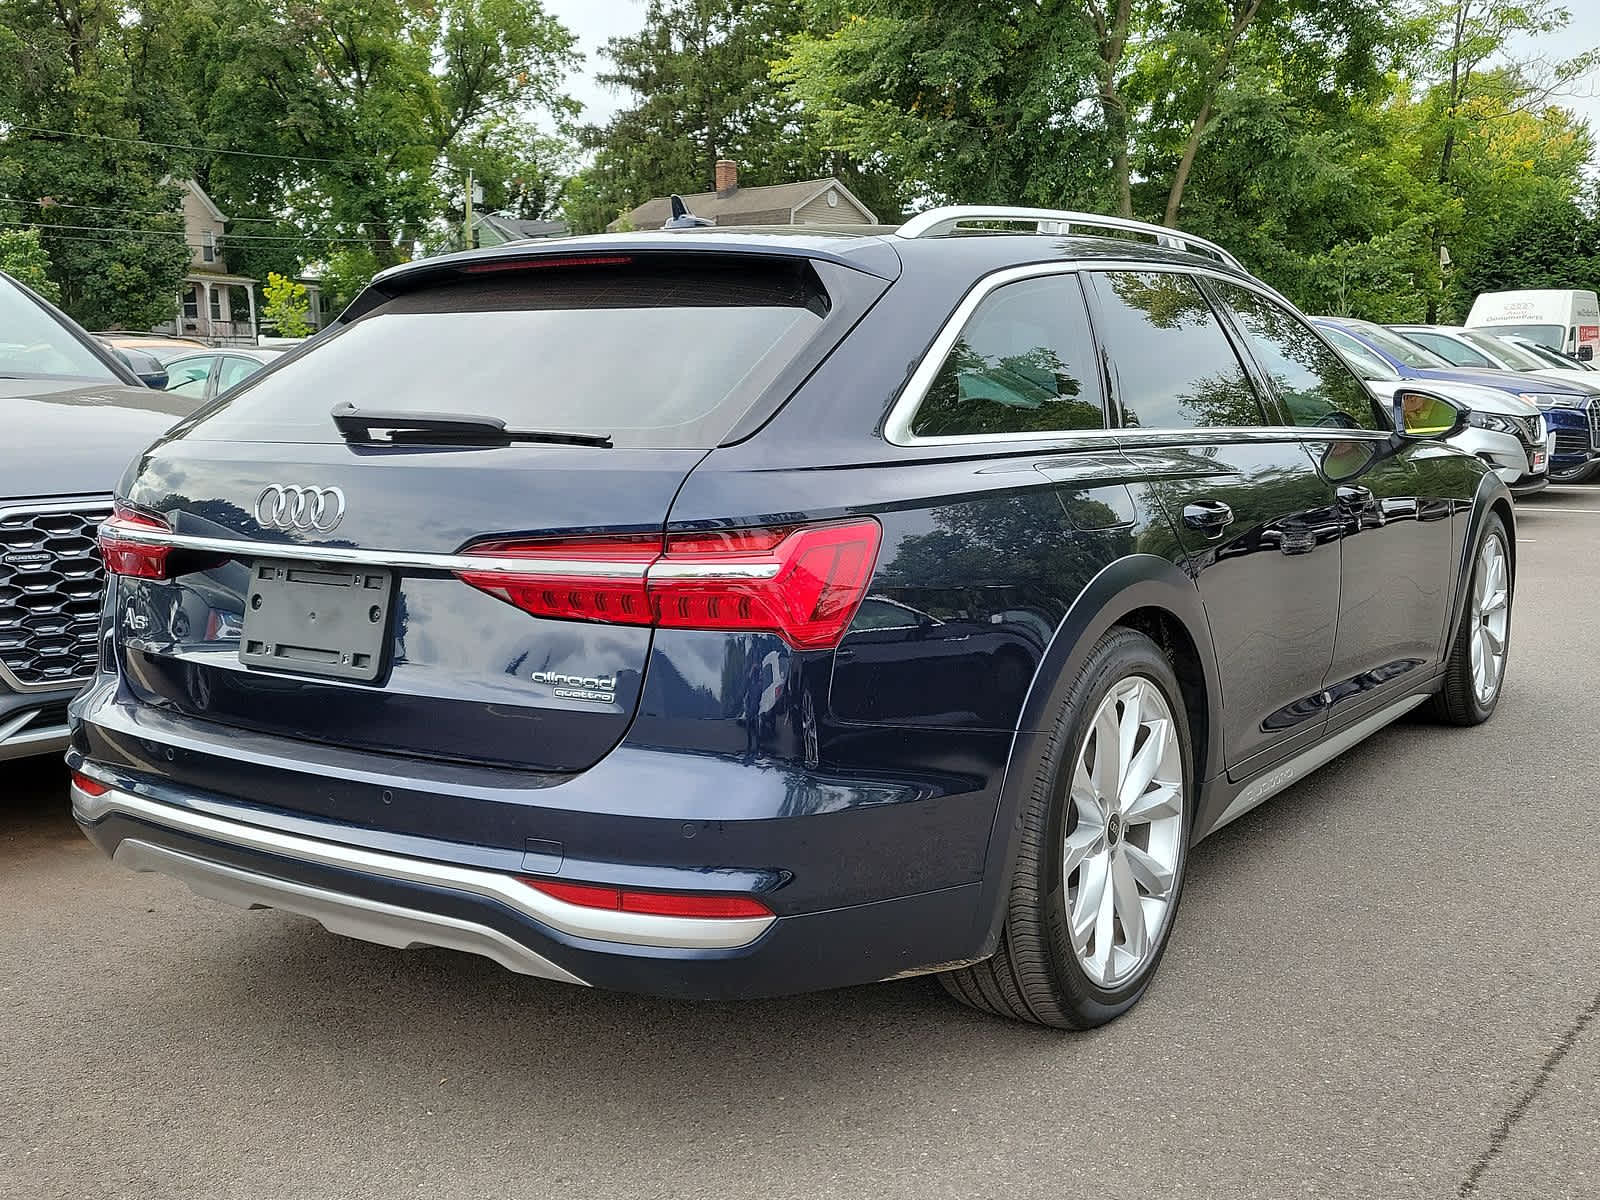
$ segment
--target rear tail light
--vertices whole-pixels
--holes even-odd
[[[74,771],[71,775],[72,785],[78,790],[89,796],[94,797],[102,796],[111,790],[109,785],[102,783],[79,772]]]
[[[107,571],[112,574],[132,578],[162,580],[169,578],[168,561],[173,547],[129,538],[128,533],[167,534],[171,531],[164,521],[129,510],[118,504],[112,517],[101,525],[98,538]]]
[[[742,896],[631,891],[601,886],[524,878],[523,882],[537,891],[558,900],[583,907],[664,916],[721,919],[748,918],[765,918],[773,915],[769,908],[753,898]]]
[[[457,572],[462,580],[537,616],[675,628],[775,633],[800,650],[835,647],[854,617],[873,573],[881,537],[879,523],[869,518],[825,525],[676,534],[665,537],[490,544],[474,547],[469,554],[538,563],[537,575],[491,567]]]

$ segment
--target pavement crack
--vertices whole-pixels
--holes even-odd
[[[1545,1057],[1534,1079],[1508,1110],[1490,1137],[1488,1145],[1472,1165],[1459,1186],[1457,1195],[1461,1198],[1474,1197],[1488,1168],[1506,1145],[1515,1126],[1526,1114],[1560,1062],[1565,1058],[1584,1031],[1600,1014],[1600,993],[1582,1009]]]

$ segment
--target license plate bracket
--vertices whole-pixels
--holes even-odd
[[[389,628],[394,582],[392,572],[384,568],[331,566],[312,562],[261,560],[252,565],[239,648],[240,660],[245,666],[373,683],[382,669]]]

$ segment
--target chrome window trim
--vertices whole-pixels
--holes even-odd
[[[778,563],[696,563],[665,560],[643,563],[590,560],[537,560],[474,554],[439,554],[210,537],[134,527],[118,527],[114,534],[119,540],[241,558],[268,558],[416,569],[451,574],[478,572],[531,578],[566,578],[574,575],[612,579],[771,579],[781,570]]]
[[[29,504],[12,501],[0,508],[0,523],[13,514],[33,514],[63,512],[73,512],[91,514],[101,511],[110,516],[113,505],[112,497],[99,498],[81,498],[76,500]],[[45,683],[26,683],[17,678],[4,663],[0,661],[0,687],[18,694],[40,694],[79,690],[93,678],[93,673]]]
[[[1034,446],[1040,449],[1067,449],[1074,442],[1118,446],[1131,434],[1157,434],[1194,440],[1200,435],[1226,435],[1232,441],[1246,434],[1270,433],[1272,441],[1314,433],[1310,440],[1348,439],[1356,434],[1388,439],[1391,435],[1382,431],[1355,430],[1325,431],[1296,426],[1258,426],[1230,428],[1123,428],[959,435],[918,436],[910,429],[916,413],[953,346],[979,306],[997,289],[1022,280],[1084,272],[1140,271],[1206,276],[1244,287],[1288,309],[1315,331],[1315,326],[1276,290],[1254,279],[1201,264],[1152,263],[1129,259],[1025,264],[996,271],[982,278],[971,288],[942,326],[907,380],[884,421],[883,436],[889,444],[904,448],[943,446]]]
[[[540,892],[509,874],[386,853],[247,824],[151,799],[113,786],[91,766],[82,773],[109,786],[103,794],[91,795],[74,784],[70,789],[74,814],[90,824],[114,813],[201,838],[302,862],[471,894],[503,904],[518,913],[573,936],[626,945],[727,950],[748,945],[762,935],[777,917],[697,918],[646,914],[573,905]]]

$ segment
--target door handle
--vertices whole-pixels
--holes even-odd
[[[1341,485],[1336,490],[1337,499],[1341,507],[1348,509],[1357,509],[1366,507],[1373,502],[1373,494],[1369,488],[1357,485]]]
[[[1205,499],[1188,503],[1183,510],[1183,521],[1186,526],[1213,536],[1220,534],[1234,519],[1233,511],[1229,505],[1219,500]]]

